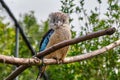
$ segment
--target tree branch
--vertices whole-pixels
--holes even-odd
[[[108,45],[102,48],[89,53],[79,55],[65,58],[64,60],[65,61],[61,63],[63,64],[66,64],[80,61],[88,59],[96,56],[100,54],[104,53],[104,52],[114,48],[120,45],[120,40],[119,40],[115,41],[115,42]],[[28,66],[34,65],[38,65],[42,64],[42,60],[34,58],[18,58],[2,55],[0,55],[0,61],[1,63],[5,63],[19,65],[30,65]],[[43,61],[45,62],[43,63],[47,65],[58,64],[56,60],[54,59],[44,59]]]
[[[97,32],[89,33],[88,35],[77,38],[71,40],[67,40],[52,46],[52,47],[49,48],[41,52],[40,52],[36,55],[33,57],[39,57],[39,58],[46,55],[50,54],[50,53],[55,51],[66,46],[74,44],[87,40],[98,37],[105,35],[110,35],[114,33],[115,32],[115,28],[107,28],[109,29],[99,31]],[[8,76],[5,80],[12,80],[27,68],[30,66],[28,65],[22,65],[19,67]],[[71,60],[73,59],[72,57]],[[67,60],[69,60],[68,58]]]
[[[10,56],[0,55],[0,63],[5,63],[15,65],[40,65],[38,64],[42,63],[42,61],[37,59],[38,58],[19,58],[15,57],[11,56],[13,57]]]
[[[70,57],[67,57],[65,58],[63,63],[61,64],[66,64],[70,63],[77,62],[91,58],[101,54],[107,51],[116,47],[120,45],[120,40],[118,40],[100,49],[96,50],[92,52],[79,55]],[[57,64],[56,60],[52,59],[44,59],[44,62],[46,65]]]
[[[87,35],[80,37],[70,40],[66,40],[57,44],[56,44],[49,48],[45,50],[40,52],[36,55],[35,56],[35,57],[39,57],[40,58],[49,54],[52,52],[53,52],[57,50],[66,46],[78,43],[83,41],[92,39],[93,38],[99,37],[105,35],[110,35],[114,33],[115,32],[115,28],[114,27],[112,28],[108,28],[108,29],[95,32],[87,34]]]

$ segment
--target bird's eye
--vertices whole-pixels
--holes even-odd
[[[64,18],[63,20],[63,24],[65,22]]]
[[[53,19],[53,22],[55,22],[55,19]]]

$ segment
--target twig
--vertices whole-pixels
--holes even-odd
[[[109,29],[98,31],[99,32],[89,33],[88,35],[77,38],[70,40],[62,42],[52,46],[52,47],[49,48],[44,51],[41,52],[34,57],[39,57],[47,55],[50,53],[55,51],[66,46],[78,43],[82,41],[88,40],[94,38],[105,35],[110,35],[114,33],[115,32],[115,28],[109,28]],[[6,79],[7,80],[12,80],[26,69],[30,66],[21,65],[20,67],[19,67],[9,75]]]

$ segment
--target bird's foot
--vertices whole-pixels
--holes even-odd
[[[59,58],[58,60],[55,56],[53,59],[55,59],[58,65],[59,64],[60,64]]]
[[[64,60],[55,58],[52,58],[56,60],[57,64],[62,64]]]
[[[61,59],[59,61],[61,65],[64,61],[64,59]]]

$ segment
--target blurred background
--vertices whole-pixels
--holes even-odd
[[[109,36],[105,36],[82,42],[77,44],[71,45],[71,47],[69,51],[67,56],[73,56],[87,53],[96,50],[113,42],[119,39],[120,35],[120,1],[118,0],[50,0],[52,1],[44,0],[34,0],[36,1],[30,0],[4,0],[11,10],[15,16],[17,20],[21,26],[27,38],[30,42],[32,46],[35,50],[37,53],[39,50],[39,44],[43,36],[48,30],[48,25],[49,27],[48,20],[48,15],[52,12],[61,11],[66,13],[69,14],[70,18],[70,23],[71,27],[72,37],[73,38],[88,34],[88,33],[97,31],[113,27],[117,28],[117,30],[113,35]],[[106,52],[103,54],[90,59],[79,62],[71,63],[72,64],[51,65],[49,66],[46,72],[47,72],[49,80],[120,80],[120,47],[116,48]],[[0,3],[0,50],[1,54],[2,54],[10,56],[14,56],[15,52],[15,33],[16,35],[14,24],[13,22],[7,13],[4,9]],[[19,75],[17,79],[20,80],[35,80],[37,76],[38,72],[38,68],[36,66],[32,66],[24,71],[23,73]],[[19,56],[24,58],[27,57],[32,57],[30,50],[29,50],[21,36],[20,34],[19,37],[19,49],[18,47]],[[1,80],[5,79],[15,68],[13,65],[11,65],[0,63],[0,68],[2,73],[0,75]]]

